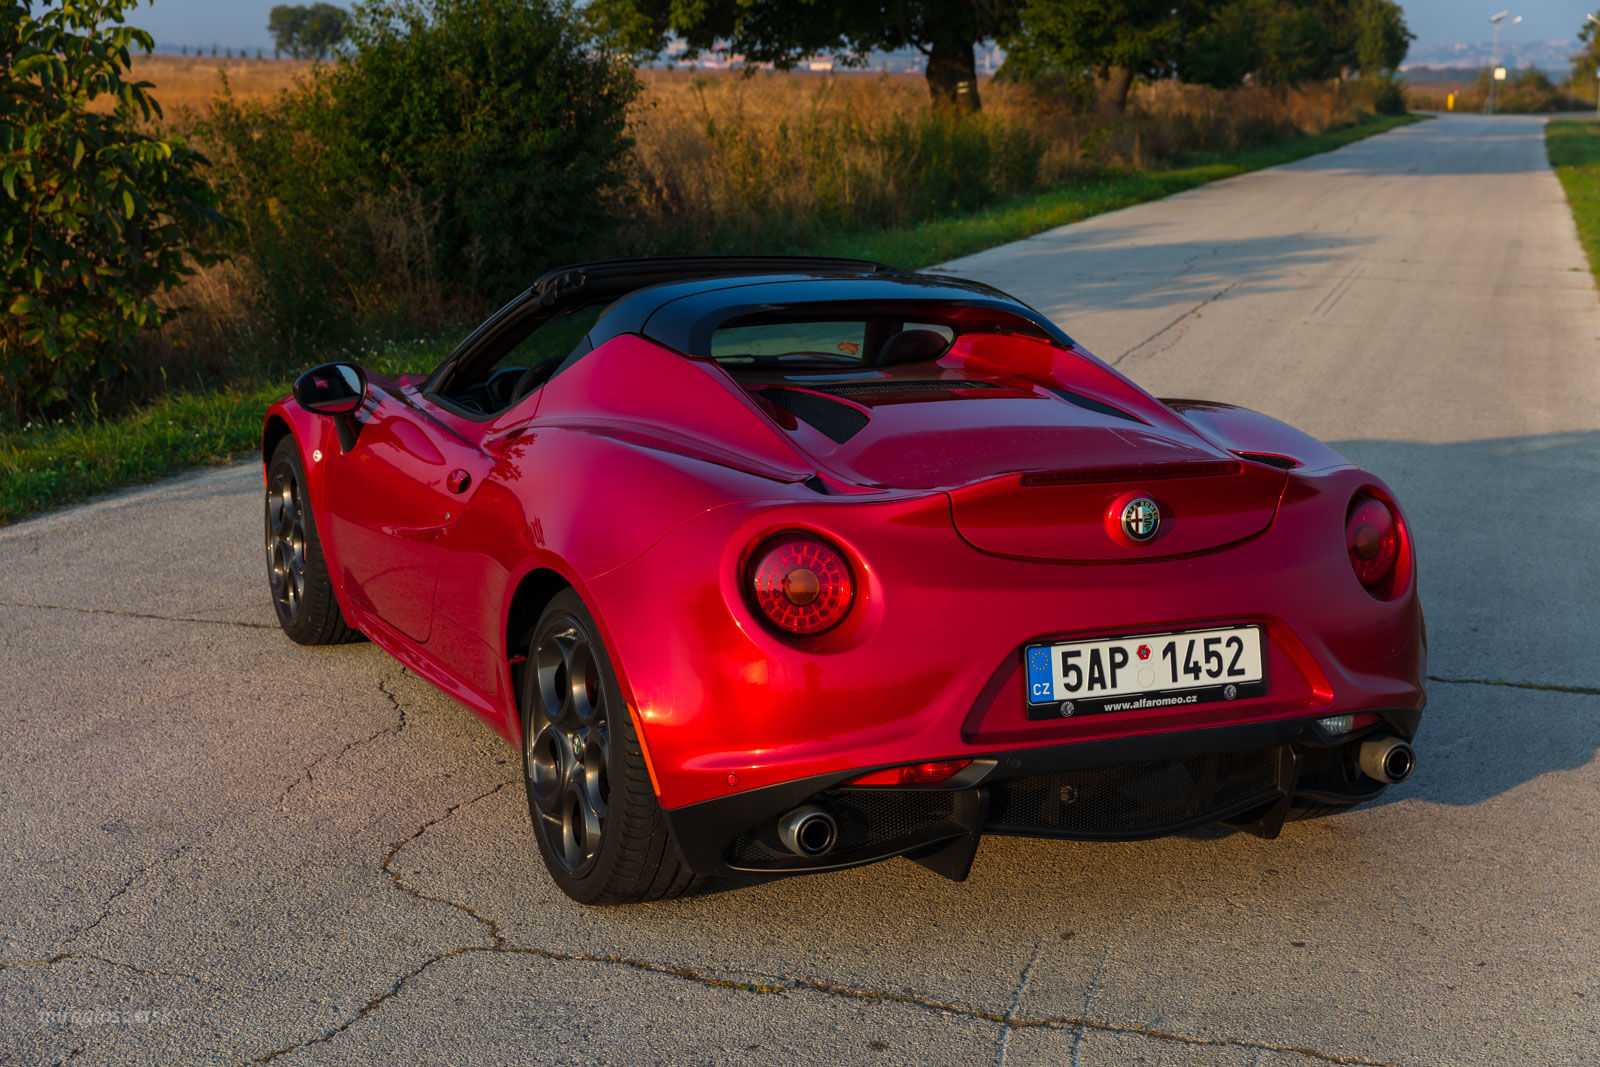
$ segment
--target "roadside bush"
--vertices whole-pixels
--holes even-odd
[[[426,322],[455,307],[497,300],[517,291],[552,261],[580,257],[606,236],[628,160],[627,110],[638,88],[633,72],[584,40],[566,3],[543,0],[370,0],[355,10],[347,51],[269,104],[222,100],[204,129],[223,161],[228,204],[241,217],[246,250],[261,278],[265,317],[291,349],[359,324]]]
[[[1361,110],[1378,115],[1399,115],[1407,113],[1406,88],[1403,82],[1391,75],[1361,77],[1351,84],[1352,99]]]
[[[205,161],[179,138],[158,139],[135,128],[160,113],[147,84],[126,79],[133,49],[151,50],[150,35],[121,23],[133,0],[82,0],[32,13],[31,3],[0,2],[0,282],[5,314],[0,319],[0,409],[9,416],[50,409],[87,390],[105,390],[126,370],[126,359],[140,331],[160,326],[174,311],[156,298],[188,274],[204,243],[223,224],[211,189],[199,171]],[[109,112],[89,110],[103,96],[116,101]]]
[[[1495,89],[1495,111],[1502,113],[1546,113],[1568,108],[1575,104],[1560,90],[1544,72],[1535,68],[1515,72]],[[1478,97],[1487,102],[1490,89],[1491,73],[1487,68],[1478,73],[1477,85]]]

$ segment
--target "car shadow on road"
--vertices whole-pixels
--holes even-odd
[[[1429,703],[1417,741],[1418,770],[1410,781],[1389,791],[1378,804],[1415,799],[1466,807],[1489,801],[1546,775],[1587,766],[1600,750],[1600,657],[1594,653],[1600,628],[1600,509],[1578,503],[1600,499],[1600,432],[1588,431],[1437,443],[1388,440],[1350,440],[1331,442],[1340,453],[1383,478],[1395,491],[1415,540],[1419,564],[1419,586],[1429,635]]]

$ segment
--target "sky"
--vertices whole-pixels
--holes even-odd
[[[1600,9],[1600,0],[1530,0],[1516,7],[1511,0],[1489,0],[1488,4],[1467,0],[1401,0],[1408,24],[1417,36],[1413,49],[1420,51],[1459,42],[1487,41],[1491,35],[1488,17],[1502,9],[1498,3],[1525,17],[1522,25],[1502,30],[1502,40],[1552,41],[1572,39],[1583,24],[1585,12]],[[286,0],[142,0],[128,21],[149,31],[158,43],[208,48],[212,43],[224,47],[271,50],[272,40],[266,28],[270,8]],[[332,0],[346,7],[349,0]]]

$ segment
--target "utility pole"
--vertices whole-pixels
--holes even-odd
[[[1498,57],[1498,39],[1501,28],[1502,22],[1509,14],[1508,10],[1489,17],[1494,30],[1491,63],[1491,80],[1488,113],[1493,116],[1495,109],[1496,92],[1500,69]],[[1509,25],[1514,25],[1523,21],[1523,17],[1519,15],[1512,19]]]

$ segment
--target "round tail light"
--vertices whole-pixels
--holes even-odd
[[[1347,518],[1346,536],[1349,559],[1356,575],[1363,585],[1371,587],[1383,582],[1393,571],[1399,556],[1400,540],[1397,523],[1389,507],[1375,498],[1359,497]]]
[[[769,543],[757,552],[749,580],[750,591],[755,607],[772,624],[789,633],[807,635],[822,633],[840,623],[848,613],[854,598],[853,578],[844,557],[831,546],[815,538],[797,535],[785,535]]]

